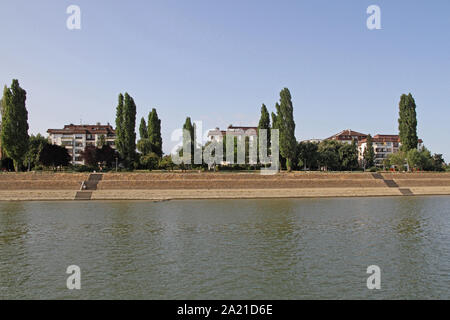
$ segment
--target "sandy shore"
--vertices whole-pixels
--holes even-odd
[[[322,188],[308,189],[303,188],[299,189],[216,189],[210,190],[206,189],[192,190],[102,190],[92,191],[91,200],[143,200],[156,201],[175,200],[198,199],[259,199],[282,198],[311,198],[334,197],[370,197],[393,196],[404,196],[399,189],[395,188]],[[32,190],[14,190],[10,191],[0,191],[0,201],[55,201],[74,200],[76,195],[77,191]],[[414,187],[410,189],[414,196],[435,195],[450,195],[450,187]]]

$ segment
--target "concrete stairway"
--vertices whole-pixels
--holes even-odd
[[[100,181],[102,180],[103,176],[103,174],[90,174],[88,180],[83,182],[82,186],[84,185],[84,188],[82,187],[82,190],[78,191],[75,197],[75,200],[91,200],[93,190],[97,190],[97,186]]]

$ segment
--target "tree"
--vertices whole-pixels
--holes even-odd
[[[155,153],[161,158],[163,154],[162,149],[161,123],[161,121],[158,116],[157,112],[155,108],[153,108],[148,117],[148,137],[152,145],[152,149],[154,153]]]
[[[131,167],[133,162],[135,158],[136,150],[136,134],[135,130],[136,124],[136,106],[134,101],[132,97],[127,93],[123,94],[125,95],[120,94],[116,114],[116,137],[117,135],[116,144],[117,148],[121,156],[125,161],[127,166]]]
[[[26,91],[19,86],[18,80],[14,79],[12,82],[11,88],[4,87],[2,103],[3,108],[1,134],[1,143],[3,150],[13,161],[16,172],[19,171],[20,167],[23,162],[26,153],[28,149],[29,136],[28,135],[28,114],[25,103],[26,103]]]
[[[124,142],[124,128],[123,130],[124,120],[123,110],[124,104],[124,98],[122,94],[120,92],[118,99],[118,105],[116,111],[116,139],[115,143],[118,151],[122,157],[123,157],[125,153]]]
[[[322,167],[326,170],[339,170],[340,168],[339,149],[342,144],[336,141],[332,140],[324,140],[318,145],[319,162]]]
[[[123,121],[124,127],[124,134],[126,145],[125,159],[129,162],[133,161],[135,157],[136,147],[136,134],[135,130],[136,124],[136,106],[134,101],[132,97],[127,93],[125,93],[124,98],[124,123]]]
[[[270,116],[267,109],[265,105],[263,104],[261,108],[261,114],[258,126],[258,129],[265,129],[269,130],[270,128]],[[268,139],[269,141],[271,140],[269,139]]]
[[[98,140],[97,143],[97,147],[100,148],[101,148],[107,144],[106,141],[105,135],[101,134],[103,135],[100,135]]]
[[[57,167],[61,167],[68,166],[71,160],[71,157],[68,152],[66,148],[58,145],[47,144],[43,146],[43,147],[39,155],[39,162],[45,166],[52,167],[56,170]]]
[[[86,146],[84,150],[82,151],[80,155],[84,162],[87,166],[96,167],[97,167],[98,163],[97,152],[98,149],[94,146]]]
[[[28,150],[25,156],[24,162],[24,166],[28,167],[30,169],[35,167],[39,162],[39,155],[44,146],[48,144],[48,139],[39,134],[35,135],[37,136],[32,135],[30,136]]]
[[[410,149],[406,154],[406,159],[410,170],[415,169],[420,169],[423,167],[425,159],[417,149]]]
[[[148,137],[148,130],[146,122],[144,118],[142,116],[139,129],[140,137],[140,139],[137,144],[137,149],[144,155],[148,154],[148,153],[152,152],[152,145],[149,138]]]
[[[160,161],[159,165],[161,169],[169,170],[173,170],[173,169],[175,165],[172,160],[172,156],[170,155],[165,155]]]
[[[149,139],[147,138],[143,138],[145,139],[140,139],[137,144],[137,149],[144,155],[148,154],[153,151],[153,146]]]
[[[140,160],[140,164],[147,169],[152,170],[156,169],[158,166],[160,157],[159,159],[159,157],[156,153],[152,152],[151,153],[141,156]]]
[[[311,142],[307,141],[309,142],[300,142],[298,145],[297,151],[298,159],[298,166],[301,167],[303,166],[305,170],[310,169],[308,170],[316,169],[319,158],[318,148],[319,144],[317,143]]]
[[[105,145],[100,148],[97,148],[93,146],[87,146],[81,154],[81,158],[84,160],[85,164],[91,167],[96,167],[100,164],[108,167],[112,167],[114,163],[117,156],[116,151],[108,145]]]
[[[142,116],[139,128],[140,139],[147,139],[148,137],[148,131],[146,122],[144,118]]]
[[[270,143],[270,116],[268,111],[265,105],[263,103],[261,109],[261,114],[258,126],[258,133],[259,135],[259,130],[264,129],[268,130],[267,131],[267,144],[269,147]],[[258,155],[257,155],[259,158],[260,151],[259,136],[258,138]]]
[[[355,139],[351,144],[343,144],[339,149],[339,154],[341,170],[353,170],[357,168],[358,166],[358,151]]]
[[[445,165],[445,161],[442,154],[434,154],[432,158],[432,162],[433,170],[436,171],[444,171]]]
[[[364,168],[369,168],[374,166],[375,154],[373,147],[372,135],[371,137],[370,133],[367,137],[366,142],[366,147],[364,151],[363,157],[365,165],[364,164]]]
[[[96,157],[97,163],[101,163],[107,167],[112,167],[114,163],[117,156],[117,154],[115,150],[108,145],[105,145],[101,147],[103,148],[98,148],[96,151]]]
[[[3,99],[0,99],[0,161],[2,160],[3,156],[2,148],[1,137],[2,118],[3,116]]]
[[[295,136],[295,124],[293,116],[293,107],[291,95],[288,89],[284,88],[280,93],[280,102],[277,115],[276,116],[277,126],[280,131],[280,153],[286,160],[286,166],[288,171],[291,171],[296,155],[297,142]]]
[[[388,157],[388,164],[395,166],[399,171],[403,171],[405,167],[405,161],[406,155],[404,151],[399,151],[399,152],[391,154]]]
[[[183,150],[188,147],[186,146],[190,143],[191,157],[190,162],[189,164],[193,165],[194,163],[194,153],[195,147],[194,142],[195,134],[195,130],[190,117],[187,117],[184,125],[183,126]]]
[[[404,94],[401,97],[399,105],[399,133],[401,145],[401,150],[407,152],[412,149],[417,149],[418,144],[417,127],[416,105],[414,99],[410,92],[408,95]]]

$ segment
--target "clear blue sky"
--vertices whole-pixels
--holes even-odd
[[[15,77],[28,92],[27,107],[29,111],[30,133],[45,133],[48,128],[58,128],[69,123],[114,122],[118,93],[128,91],[134,98],[138,107],[138,120],[155,106],[162,120],[164,151],[170,151],[170,133],[180,127],[187,116],[204,122],[204,129],[230,125],[257,125],[262,102],[272,111],[280,90],[288,86],[293,97],[297,139],[324,138],[347,128],[371,134],[397,134],[398,102],[401,94],[411,92],[418,103],[418,133],[432,152],[444,153],[446,161],[450,161],[450,40],[450,0],[423,1],[399,0],[394,1],[356,0],[328,1],[194,0],[162,1],[40,0],[2,0],[0,6],[0,84],[10,84]],[[79,5],[82,12],[82,30],[71,31],[66,28],[66,8],[73,3]],[[368,30],[366,26],[366,8],[374,3],[381,7],[382,30]]]

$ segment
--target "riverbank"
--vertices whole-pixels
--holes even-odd
[[[241,199],[331,197],[409,196],[438,195],[450,195],[450,173],[335,173],[307,172],[281,173],[276,175],[266,176],[255,173],[200,173],[196,172],[186,173],[177,172],[165,173],[111,173],[101,174],[35,173],[14,173],[0,174],[0,201],[38,201],[61,200],[146,200],[155,201],[189,199]]]

